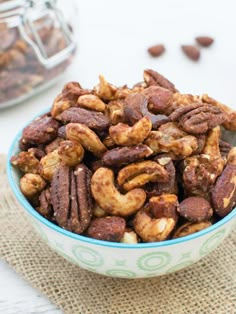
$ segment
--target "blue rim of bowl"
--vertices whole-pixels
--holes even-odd
[[[159,242],[154,242],[133,244],[129,244],[113,242],[104,241],[91,238],[81,235],[76,234],[60,227],[51,222],[42,216],[34,209],[21,192],[19,187],[16,183],[13,176],[13,171],[16,171],[11,164],[10,161],[11,158],[15,152],[22,134],[22,129],[16,136],[13,141],[10,147],[7,158],[7,175],[10,186],[14,194],[19,202],[29,214],[44,225],[53,230],[65,236],[90,244],[108,247],[115,248],[129,249],[148,248],[152,248],[163,247],[177,244],[186,242],[208,234],[222,226],[228,222],[232,219],[236,217],[236,207],[226,216],[211,226],[203,230],[187,236],[175,239],[167,240]],[[44,111],[42,113],[36,116],[37,117],[49,111],[50,110]],[[32,119],[25,125],[28,125],[33,119]]]

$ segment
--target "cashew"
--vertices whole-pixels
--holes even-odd
[[[93,110],[96,111],[104,112],[106,107],[105,103],[98,97],[95,95],[83,95],[79,97],[77,103],[80,107]]]
[[[122,243],[130,244],[134,244],[138,243],[138,237],[136,233],[134,231],[130,230],[126,230],[123,235],[123,236],[120,241]]]
[[[96,134],[95,132],[94,132],[84,124],[76,123],[70,123],[66,125],[66,136],[68,139],[76,141],[80,143],[83,147],[89,151],[91,151],[95,156],[100,157],[105,153],[107,149]]]
[[[103,76],[101,74],[99,77],[99,81],[100,81],[98,85],[96,86],[94,90],[96,95],[103,100],[110,100],[114,99],[115,94],[116,94],[117,89],[118,88],[113,85],[107,82]]]
[[[182,237],[195,233],[204,229],[212,225],[213,224],[209,221],[205,221],[203,222],[188,222],[180,226],[175,232],[172,238],[174,238],[173,239]]]
[[[137,233],[142,239],[145,242],[157,242],[161,241],[166,240],[174,228],[176,224],[176,221],[172,218],[165,218],[167,217],[160,218],[154,219],[156,218],[152,218],[147,209],[141,209],[136,215],[134,221],[134,228]]]
[[[198,142],[196,137],[188,134],[182,130],[173,122],[169,122],[161,126],[158,131],[151,131],[149,135],[146,139],[144,143],[150,147],[155,153],[169,152],[174,154],[176,156],[172,156],[176,159],[182,159],[186,157],[191,155],[193,152],[197,150],[198,146]]]
[[[155,182],[159,181],[164,182],[162,181],[167,181],[169,176],[167,171],[160,165],[156,162],[152,161],[145,161],[141,162],[133,163],[125,167],[119,171],[117,179],[118,184],[123,187],[124,190],[127,191],[131,190],[135,188],[140,187],[144,185],[149,182]]]
[[[20,180],[20,188],[22,192],[26,197],[30,199],[43,190],[46,185],[46,183],[44,179],[39,175],[38,174],[26,173]]]
[[[99,218],[107,216],[107,214],[96,202],[93,208],[93,216],[96,216],[94,217]]]
[[[41,159],[39,165],[39,172],[42,177],[47,180],[51,181],[53,177],[54,173],[59,166],[61,161],[60,157],[58,153],[58,150],[56,149],[42,158]]]
[[[221,155],[219,147],[220,131],[220,127],[218,126],[209,131],[209,132],[205,142],[205,145],[202,151],[202,154],[210,155],[215,157],[216,158],[221,158]]]
[[[71,107],[71,105],[70,101],[66,100],[63,100],[57,101],[57,99],[56,99],[53,104],[52,107],[51,112],[51,116],[56,119],[59,120],[61,120],[61,116],[62,112],[63,112],[67,109]]]
[[[124,146],[130,146],[142,143],[149,134],[152,128],[152,123],[149,117],[143,117],[142,119],[137,122],[131,127],[127,125],[122,123],[118,123],[118,124],[114,126],[110,126],[109,133],[111,137],[117,145]]]
[[[72,167],[78,164],[82,161],[84,154],[84,150],[82,146],[77,142],[76,142],[68,140],[60,143],[58,150],[58,155],[59,155],[61,160],[67,165]]]
[[[135,189],[129,192],[124,195],[119,192],[116,188],[114,184],[114,175],[112,171],[107,168],[101,167],[93,174],[91,182],[91,186],[92,194],[98,205],[108,213],[113,215],[124,216],[128,216],[133,214],[139,210],[143,205],[145,201],[146,197],[146,193],[141,189]]]

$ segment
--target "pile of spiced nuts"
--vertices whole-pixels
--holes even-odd
[[[56,98],[49,112],[37,118],[24,128],[20,142],[20,153],[11,158],[12,165],[21,171],[20,187],[22,192],[36,210],[47,219],[65,229],[78,234],[102,240],[127,243],[156,242],[185,236],[208,227],[232,211],[236,200],[236,148],[222,139],[222,129],[236,131],[236,112],[205,94],[200,96],[180,93],[173,84],[159,73],[152,70],[144,70],[144,81],[136,84],[131,88],[125,86],[117,87],[109,83],[101,75],[99,84],[91,90],[82,88],[78,82],[69,82]]]

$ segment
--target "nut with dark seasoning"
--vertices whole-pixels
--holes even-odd
[[[201,96],[176,92],[175,86],[157,72],[148,69],[144,73],[144,82],[136,84],[131,88],[124,86],[116,87],[100,76],[100,84],[92,90],[85,90],[76,82],[68,83],[55,101],[51,111],[30,123],[24,130],[24,134],[19,143],[21,151],[11,159],[12,166],[18,169],[22,175],[20,186],[23,193],[33,207],[45,218],[69,231],[100,240],[133,244],[144,242],[158,242],[189,235],[209,227],[232,211],[236,203],[236,148],[226,141],[227,135],[236,129],[233,121],[234,111],[205,94]]]
[[[183,200],[179,205],[179,210],[178,210],[180,215],[189,221],[194,222],[200,222],[208,220],[210,220],[213,214],[213,210],[209,202],[205,199],[204,198],[195,196],[196,197],[189,197]]]
[[[215,212],[221,217],[223,217],[230,213],[235,205],[236,201],[236,149],[232,148],[228,156],[228,160],[226,166],[221,174],[218,178],[215,185],[212,190],[211,195],[212,202]]]
[[[162,75],[159,73],[155,71],[148,69],[146,70],[144,70],[144,80],[148,86],[156,85],[167,89],[173,92],[178,92],[178,90],[176,89],[174,84],[172,83]]]
[[[139,144],[139,145],[128,147],[121,147],[123,148],[118,147],[110,150],[105,153],[102,157],[102,161],[105,166],[112,167],[117,167],[146,158],[153,154],[153,152],[148,146],[143,144]]]
[[[187,132],[191,134],[201,134],[206,133],[210,129],[214,128],[215,126],[220,125],[226,120],[226,115],[217,107],[200,103],[194,103],[175,110],[170,116],[171,121],[178,121],[179,125]]]
[[[93,130],[98,131],[106,130],[110,126],[110,122],[108,118],[102,113],[101,112],[93,111],[82,108],[73,107],[66,110],[61,114],[61,118],[64,123],[70,123],[70,122],[74,123],[78,123],[85,124],[85,125]]]
[[[89,169],[83,164],[79,164],[74,171],[67,166],[60,166],[54,174],[51,186],[51,203],[53,207],[54,215],[55,220],[61,227],[79,234],[83,232],[88,226],[90,222],[92,215],[92,200],[90,186],[91,177],[91,173]]]
[[[88,228],[87,233],[88,236],[95,239],[114,242],[120,242],[124,234],[125,230],[126,223],[124,218],[116,216],[105,216],[107,217],[97,218],[93,220],[92,220]]]
[[[58,129],[60,124],[56,120],[49,116],[45,115],[44,115],[40,117],[39,117],[32,121],[29,125],[24,128],[22,136],[22,141],[23,143],[36,144],[36,145],[41,144],[45,144],[55,139],[57,136]]]

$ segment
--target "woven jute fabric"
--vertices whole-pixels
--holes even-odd
[[[2,156],[0,162],[0,256],[18,273],[45,295],[65,313],[72,314],[88,313],[101,314],[154,313],[159,314],[211,314],[236,314],[236,232],[232,233],[216,250],[196,264],[179,272],[160,277],[145,279],[135,279],[131,280],[110,278],[89,272],[69,263],[54,252],[42,241],[34,231],[22,208],[18,204],[7,185],[4,161],[4,156]]]

